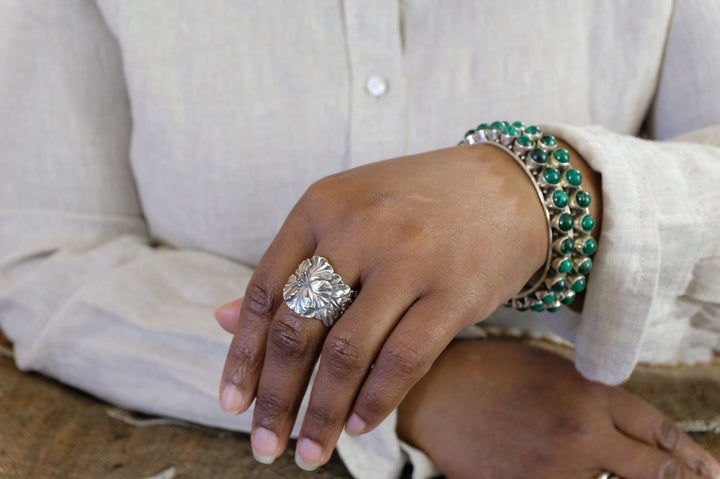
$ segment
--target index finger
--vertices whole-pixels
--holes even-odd
[[[232,342],[227,356],[220,387],[220,405],[227,412],[237,414],[246,410],[254,399],[265,353],[269,325],[282,301],[282,290],[288,279],[301,261],[311,255],[314,250],[314,242],[310,224],[302,215],[296,212],[297,207],[292,212],[255,269],[246,290]]]

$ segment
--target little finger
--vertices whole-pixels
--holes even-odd
[[[458,324],[460,318],[454,317],[459,313],[447,311],[447,303],[436,299],[431,295],[427,295],[415,301],[400,320],[384,344],[368,377],[364,382],[353,407],[347,426],[348,433],[354,435],[363,434],[373,429],[399,405],[413,385],[428,372],[433,363],[454,337],[457,331],[453,324]]]

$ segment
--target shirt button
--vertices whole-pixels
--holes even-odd
[[[368,93],[376,97],[383,96],[381,95],[385,94],[388,88],[388,81],[384,77],[377,75],[373,75],[366,80],[365,87]]]

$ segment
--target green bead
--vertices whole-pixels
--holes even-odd
[[[569,273],[572,269],[572,262],[568,259],[564,259],[558,266],[558,272],[561,273],[565,273],[563,274]]]
[[[554,302],[556,298],[555,294],[550,293],[542,299],[542,302],[545,304],[550,304]]]
[[[573,294],[569,294],[561,301],[565,304],[568,305],[572,304],[575,298],[575,295]]]
[[[537,163],[542,164],[543,164],[547,163],[548,159],[548,157],[547,153],[543,150],[539,148],[534,148],[536,149],[533,149],[530,155],[531,159]]]
[[[591,195],[585,191],[581,190],[576,193],[575,198],[577,205],[583,208],[587,208],[590,205],[591,201]]]
[[[555,306],[555,307],[548,308],[548,311],[552,313],[559,311],[560,307],[559,306]]]
[[[512,123],[512,127],[513,126],[517,128],[523,128],[525,127],[525,123],[521,121],[516,121]]]
[[[547,183],[554,185],[560,182],[560,172],[554,168],[548,167],[543,169],[543,177]]]
[[[576,292],[580,292],[584,290],[586,286],[586,281],[585,277],[580,277],[572,284],[571,289]]]
[[[531,306],[530,305],[530,309],[534,311],[538,311],[539,312],[544,310],[544,307],[543,303],[537,303]]]
[[[556,293],[564,291],[567,287],[567,283],[565,279],[560,279],[554,283],[550,289],[552,290],[550,291],[556,292]]]
[[[499,121],[494,121],[496,122],[491,123],[490,128],[494,130],[500,130],[504,129],[505,126],[503,122]]]
[[[504,132],[506,135],[513,136],[519,136],[521,131],[517,128],[511,125],[504,127]]]
[[[528,126],[525,130],[526,134],[531,135],[539,135],[542,133],[539,127],[532,125],[533,126]]]
[[[582,182],[582,176],[581,172],[575,169],[569,169],[566,173],[566,178],[569,184],[573,186],[579,186]]]
[[[469,130],[465,133],[464,137],[467,138],[469,136],[470,136],[474,135],[476,131],[474,130]]]
[[[585,215],[582,220],[581,225],[583,230],[587,232],[589,232],[593,230],[596,224],[596,222],[592,215]]]
[[[556,138],[550,135],[546,135],[542,137],[540,141],[545,145],[549,147],[553,147],[557,145],[557,141]]]
[[[593,263],[592,265],[592,261],[590,258],[586,258],[578,267],[578,272],[584,275],[588,275],[592,269]]]
[[[490,129],[490,125],[489,125],[486,123],[480,123],[482,124],[478,125],[477,130],[485,130]]]
[[[570,156],[568,151],[564,149],[560,148],[562,149],[558,149],[553,152],[553,156],[559,163],[563,163],[564,164],[569,162],[570,160]]]
[[[510,123],[511,122],[506,121],[502,121],[499,123],[502,123],[503,127],[503,128],[507,128],[507,127],[511,126]]]
[[[530,137],[526,136],[521,136],[515,140],[517,144],[518,144],[524,147],[530,147],[534,146],[534,142]]]
[[[569,202],[569,196],[565,192],[561,190],[556,190],[553,194],[552,200],[554,205],[560,208],[564,208]]]
[[[561,231],[566,232],[570,231],[574,225],[574,218],[571,214],[567,213],[563,213],[558,220],[558,227]]]
[[[594,238],[589,238],[583,243],[582,250],[583,254],[587,255],[591,255],[596,251],[597,247],[597,243]]]
[[[560,249],[562,254],[569,254],[573,251],[574,247],[574,243],[572,239],[570,238],[566,238],[561,244]]]

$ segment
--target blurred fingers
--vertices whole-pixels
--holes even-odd
[[[642,399],[621,388],[614,388],[610,395],[610,412],[616,427],[621,431],[631,437],[668,453],[677,458],[689,469],[704,478],[720,478],[720,465],[708,452],[704,450],[686,434],[668,417]]]
[[[606,469],[625,479],[704,479],[709,476],[702,476],[692,470],[679,458],[649,445],[618,433],[606,447],[599,448],[601,452],[601,459]]]

